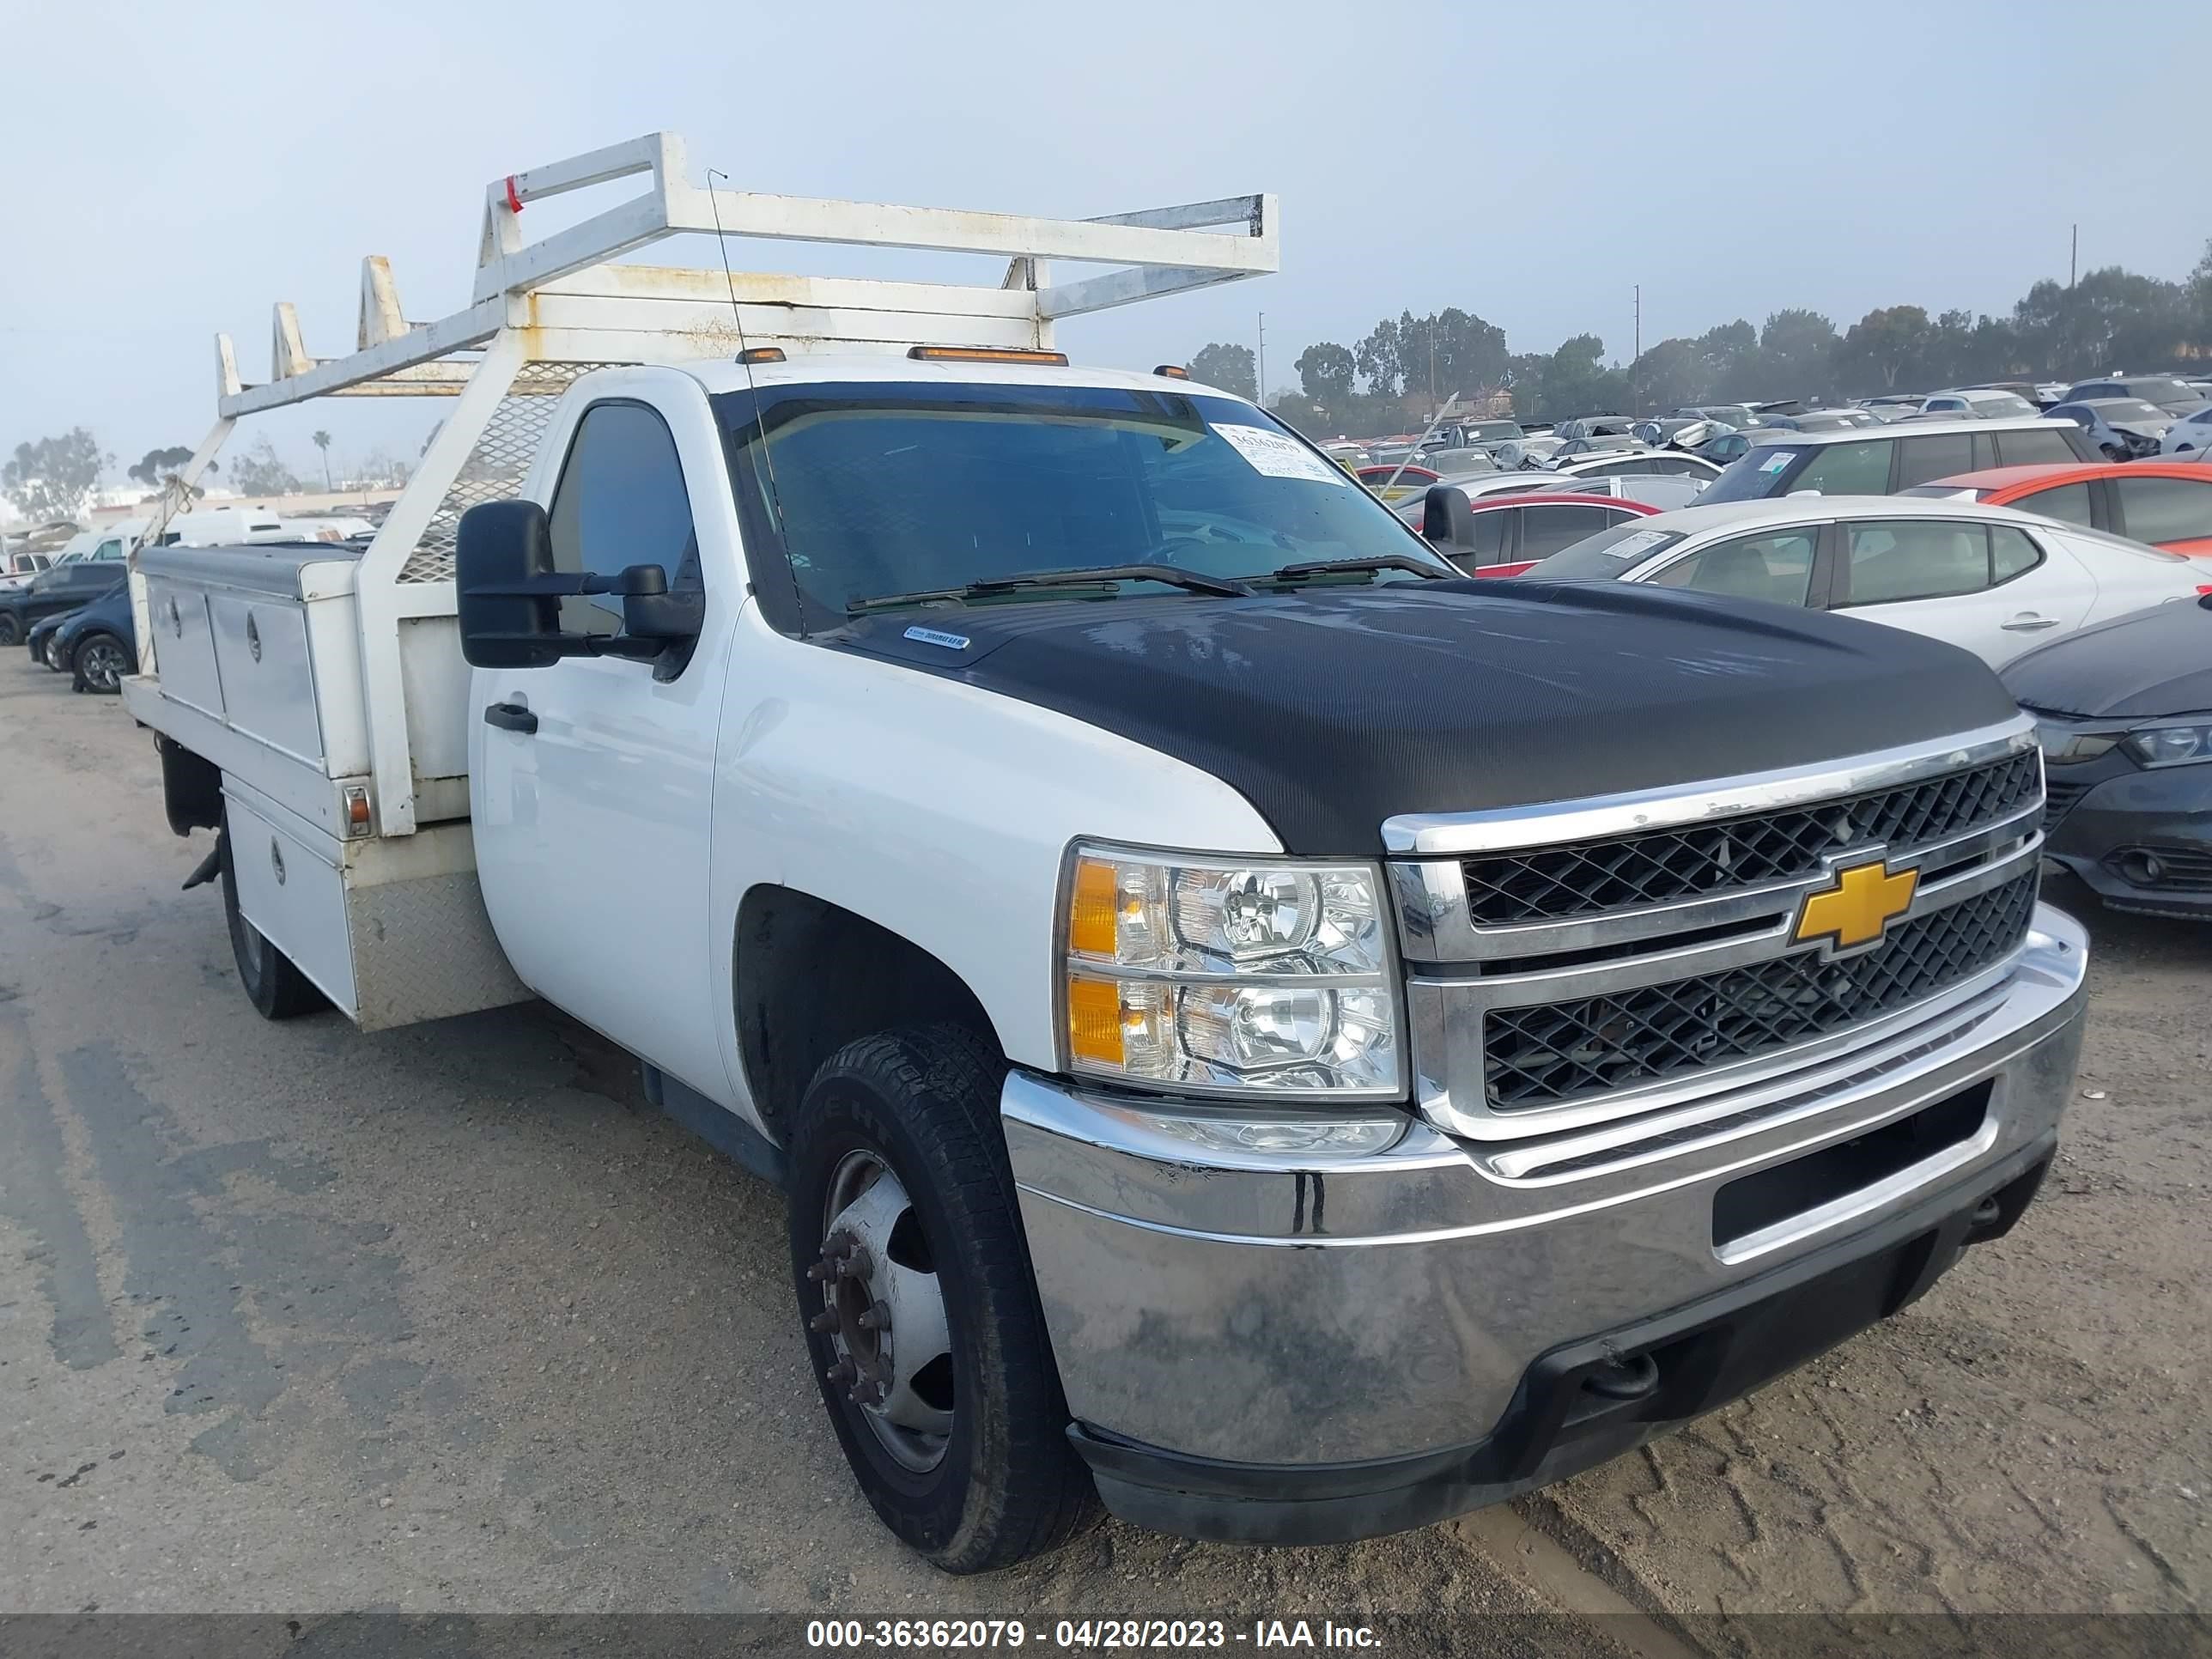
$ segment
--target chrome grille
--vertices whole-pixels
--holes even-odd
[[[1492,1109],[1508,1111],[1551,1106],[1656,1081],[1692,1069],[1747,1059],[1811,1040],[1936,994],[2002,960],[2022,942],[2033,907],[2037,884],[2033,870],[2000,886],[1895,926],[1882,945],[1843,960],[1829,961],[1809,951],[1722,971],[1571,1000],[1489,1011],[1484,1030],[1485,1091]]]
[[[1469,921],[1479,926],[1553,921],[1735,890],[1819,873],[1826,858],[1847,847],[1881,845],[1899,850],[1943,839],[2001,819],[2033,799],[2041,775],[2037,753],[2027,750],[1987,764],[1906,785],[1793,809],[1598,842],[1471,857],[1462,861]]]

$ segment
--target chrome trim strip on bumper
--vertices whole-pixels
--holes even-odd
[[[1813,766],[1589,799],[1462,813],[1396,815],[1381,827],[1385,847],[1390,853],[1431,856],[1506,850],[1626,835],[1802,805],[1896,787],[1992,761],[2036,746],[2034,721],[2024,714],[2011,720],[1932,744],[1909,745]]]

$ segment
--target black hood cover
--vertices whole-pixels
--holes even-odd
[[[2005,668],[2004,683],[2020,702],[2031,708],[2094,719],[2151,719],[2212,710],[2212,614],[2197,604],[2172,603],[2083,629],[2027,653]]]
[[[1994,676],[1970,653],[1926,638],[1851,619],[1623,583],[1547,583],[1521,580],[1443,580],[1231,599],[1186,595],[904,611],[867,617],[817,642],[888,658],[1060,712],[1171,755],[1221,778],[1255,806],[1292,853],[1372,855],[1382,850],[1379,825],[1395,814],[1462,811],[1571,799],[1817,763],[1986,727],[2018,712]]]

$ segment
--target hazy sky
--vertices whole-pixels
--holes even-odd
[[[361,255],[389,254],[409,316],[428,320],[466,302],[482,186],[497,175],[660,127],[740,188],[1081,216],[1262,189],[1282,198],[1283,274],[1063,325],[1060,341],[1078,359],[1147,367],[1222,337],[1250,342],[1264,308],[1271,386],[1312,339],[1354,340],[1383,314],[1459,305],[1504,327],[1516,349],[1547,349],[1584,329],[1628,356],[1632,284],[1643,284],[1644,342],[1797,304],[1845,325],[1877,303],[2002,309],[2038,277],[2066,274],[2069,225],[2079,222],[2082,262],[2179,276],[2212,237],[2212,174],[2200,133],[2212,13],[2189,4],[2108,15],[2035,0],[1759,4],[466,4],[125,6],[0,1],[0,447],[84,422],[125,466],[152,445],[196,441],[213,416],[212,332],[232,331],[248,380],[266,376],[270,302],[297,301],[312,354],[351,349]],[[342,459],[380,439],[410,453],[438,405],[327,404],[247,422],[234,446],[264,430],[298,471],[313,468],[306,432],[328,425]],[[942,260],[769,251],[751,267],[931,275]]]

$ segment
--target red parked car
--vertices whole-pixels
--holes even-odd
[[[2178,553],[2212,556],[2212,468],[2196,463],[2144,459],[2134,462],[2082,464],[2057,463],[2007,466],[1962,473],[1911,488],[1905,495],[1974,499],[2128,538]]]

